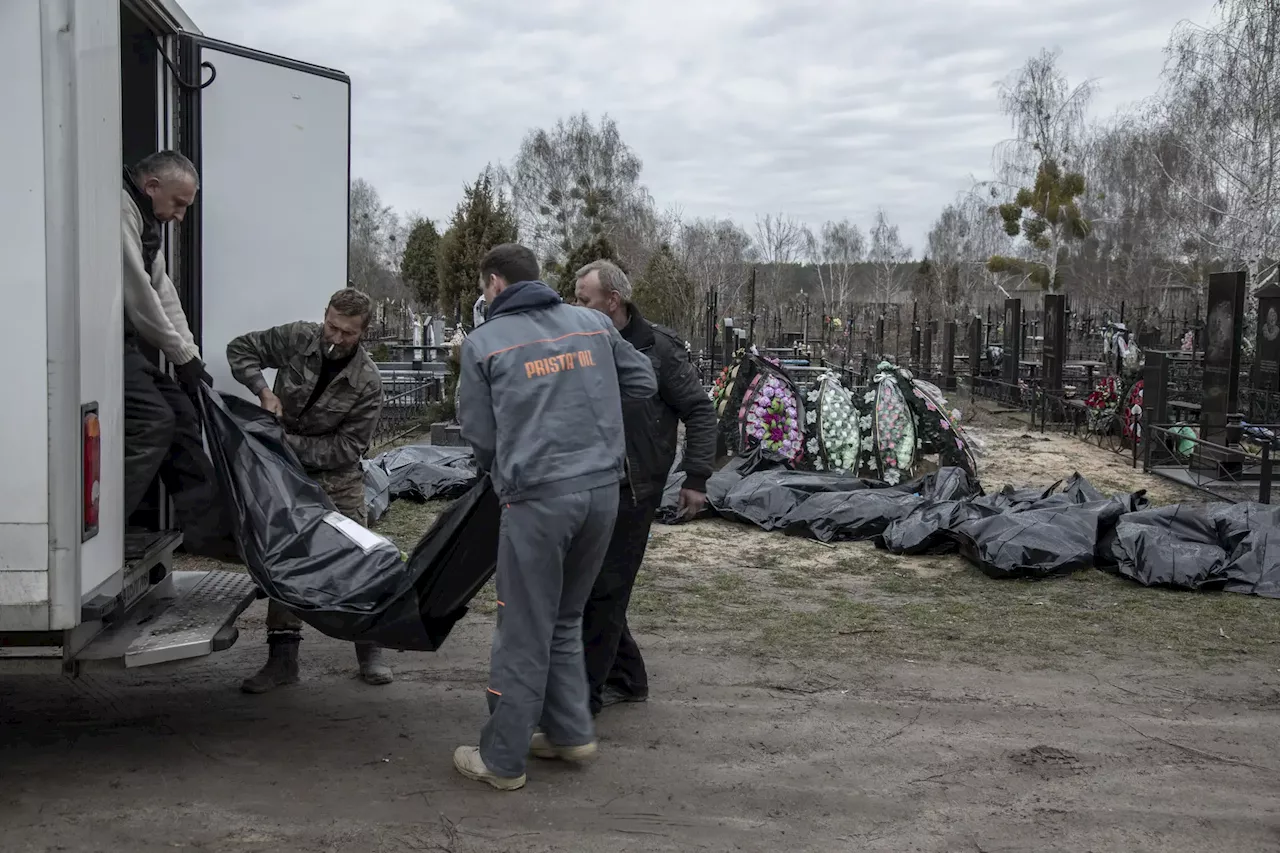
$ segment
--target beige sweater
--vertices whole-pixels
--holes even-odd
[[[167,273],[163,253],[157,253],[149,276],[146,270],[142,252],[141,232],[143,225],[142,214],[128,191],[122,189],[123,273],[123,298],[126,327],[131,327],[146,341],[164,353],[167,359],[177,366],[201,357],[184,314],[177,291]]]

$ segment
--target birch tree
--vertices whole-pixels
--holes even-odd
[[[1254,286],[1260,286],[1276,277],[1276,260],[1280,255],[1280,185],[1275,174],[1280,161],[1280,2],[1274,0],[1216,0],[1214,24],[1205,27],[1184,21],[1175,30],[1170,41],[1159,113],[1185,156],[1177,173],[1156,158],[1170,179],[1181,204],[1175,208],[1189,235],[1229,268],[1247,268]]]
[[[883,208],[879,208],[876,213],[874,223],[870,232],[870,244],[867,259],[873,266],[873,277],[876,301],[883,303],[891,302],[903,288],[905,274],[901,266],[911,259],[911,249],[902,242],[898,225],[890,223]]]
[[[1087,106],[1095,88],[1091,80],[1072,86],[1057,65],[1058,51],[1041,50],[999,87],[1000,108],[1009,116],[1015,136],[996,147],[997,182],[1006,201],[997,207],[1010,237],[1025,237],[1022,255],[993,255],[987,264],[992,272],[1025,276],[1052,293],[1062,289],[1061,271],[1071,258],[1071,251],[1089,232],[1089,223],[1080,210],[1079,198],[1085,191],[1084,177],[1076,168],[1082,159],[1087,127]]]
[[[757,257],[762,264],[766,265],[762,279],[757,281],[757,309],[762,296],[775,303],[781,303],[786,297],[783,278],[789,273],[788,266],[798,261],[805,246],[804,227],[792,217],[779,213],[756,218],[754,239]]]
[[[847,317],[847,309],[854,295],[855,274],[857,265],[863,262],[866,252],[866,241],[859,227],[846,218],[837,222],[829,221],[823,224],[819,235],[815,235],[808,227],[804,228],[802,234],[804,254],[815,269],[823,304],[823,314],[843,318]]]
[[[605,114],[597,127],[585,112],[560,120],[550,129],[532,129],[525,135],[512,166],[503,170],[504,181],[510,191],[513,209],[522,239],[538,254],[543,263],[554,275],[566,262],[570,254],[584,244],[603,241],[613,243],[624,213],[647,200],[647,193],[639,181],[642,167],[641,159],[624,143],[615,121]]]
[[[752,239],[737,223],[729,219],[697,219],[680,225],[678,245],[673,253],[693,282],[703,292],[714,289],[719,295],[719,308],[721,316],[732,316],[737,312],[746,275],[746,264],[754,258]]]

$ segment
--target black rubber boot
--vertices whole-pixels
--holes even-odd
[[[269,656],[266,663],[259,672],[243,681],[240,689],[245,693],[258,694],[265,693],[277,687],[293,684],[299,682],[298,652],[300,640],[300,634],[289,632],[268,633]]]

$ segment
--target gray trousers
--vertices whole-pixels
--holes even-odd
[[[553,745],[578,747],[595,739],[582,646],[582,615],[611,537],[618,504],[618,486],[611,485],[584,492],[505,505],[502,511],[496,577],[498,608],[491,653],[491,673],[487,695],[491,712],[480,738],[480,752],[486,766],[499,776],[512,777],[524,774],[532,734],[539,725]]]

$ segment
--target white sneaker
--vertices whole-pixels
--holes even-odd
[[[536,758],[552,760],[561,760],[572,763],[581,763],[595,758],[598,752],[597,743],[593,741],[587,744],[576,746],[557,746],[552,744],[543,732],[535,732],[531,738],[530,754]]]
[[[456,748],[453,759],[455,769],[466,778],[487,783],[498,790],[509,791],[516,790],[524,786],[526,782],[526,777],[523,773],[517,777],[501,777],[491,771],[485,764],[482,758],[478,747],[463,746]]]

